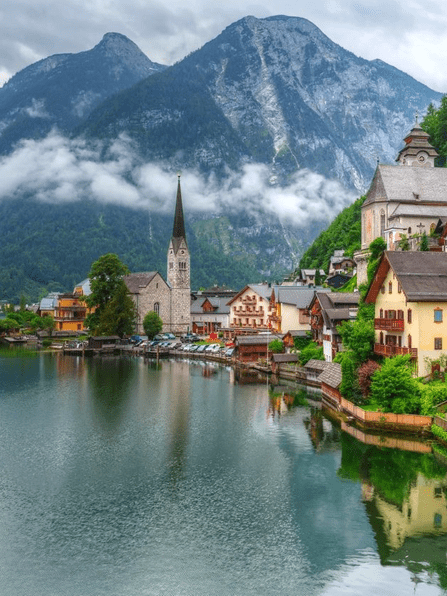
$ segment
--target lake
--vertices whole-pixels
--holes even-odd
[[[212,363],[164,360],[159,370],[141,358],[81,358],[45,353],[20,357],[4,357],[0,355],[0,596],[255,596],[439,595],[447,588],[447,470],[440,456],[435,457],[426,443],[411,444],[411,451],[368,445],[336,427],[316,407],[302,406],[286,407],[280,398],[292,390],[271,385],[250,375],[239,376],[233,369]]]

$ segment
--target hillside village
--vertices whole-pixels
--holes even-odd
[[[123,278],[137,310],[135,334],[144,334],[142,319],[151,310],[162,318],[164,332],[179,336],[190,333],[223,341],[235,346],[234,358],[245,363],[256,362],[269,356],[265,334],[283,341],[283,350],[288,353],[310,341],[322,349],[317,358],[331,365],[345,349],[341,333],[344,322],[354,322],[358,316],[360,304],[373,305],[375,334],[373,354],[384,357],[408,355],[419,378],[431,374],[434,364],[447,349],[447,336],[444,332],[444,312],[447,301],[447,258],[445,248],[447,229],[447,169],[434,166],[437,153],[429,141],[429,136],[417,122],[408,134],[393,166],[378,164],[362,207],[361,222],[361,249],[350,259],[341,248],[333,252],[328,269],[302,269],[279,284],[249,284],[239,290],[216,286],[203,290],[192,290],[190,286],[191,262],[185,230],[181,187],[179,176],[172,236],[168,245],[166,278],[158,271],[131,273]],[[84,323],[88,313],[84,298],[90,294],[90,280],[86,279],[77,285],[71,294],[52,294],[42,299],[35,309],[40,317],[51,316],[54,320],[54,336],[85,332]],[[369,246],[380,238],[384,249],[377,263],[374,275],[368,281]],[[341,383],[341,371],[332,389],[338,390]],[[316,365],[313,358],[313,365],[321,373],[326,365]],[[352,283],[356,278],[359,288],[366,288],[363,294]],[[353,291],[342,291],[348,281]],[[290,362],[298,359],[291,357],[282,360]]]

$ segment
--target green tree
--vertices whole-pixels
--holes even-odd
[[[399,248],[403,251],[408,251],[410,248],[410,246],[408,238],[406,234],[402,233],[398,242]]]
[[[112,300],[122,281],[123,276],[129,273],[128,268],[120,260],[117,255],[109,253],[102,256],[96,261],[92,265],[88,276],[90,280],[91,294],[85,298],[86,306],[96,309],[86,317],[85,325],[92,331],[94,335],[98,335],[100,322],[103,311],[108,303]]]
[[[358,404],[361,398],[361,393],[358,384],[357,362],[354,353],[351,351],[345,351],[337,354],[335,360],[341,364],[342,377],[342,381],[340,385],[340,392],[345,398]]]
[[[273,353],[283,353],[284,351],[284,346],[283,342],[279,339],[275,339],[270,342],[268,346],[268,350]]]
[[[418,382],[412,377],[413,369],[411,364],[409,355],[399,355],[394,357],[385,359],[381,367],[371,376],[371,385],[370,390],[371,398],[384,412],[403,413],[418,413],[420,409],[420,388]]]
[[[143,320],[143,328],[145,333],[149,339],[153,339],[162,329],[163,325],[162,319],[159,316],[155,311],[149,311],[145,316]]]
[[[345,348],[353,352],[354,358],[357,365],[361,364],[373,356],[374,345],[375,341],[375,334],[373,320],[356,319],[355,321],[345,321],[338,326],[338,331],[342,339],[343,344]]]
[[[386,249],[386,242],[382,237],[378,237],[370,243],[369,248],[370,255],[368,261],[367,269],[367,273],[368,285],[371,283],[377,269],[382,254]]]
[[[121,279],[109,300],[102,309],[99,317],[99,321],[96,330],[97,335],[118,335],[121,339],[126,335],[130,335],[134,332],[137,315],[136,307],[129,293],[125,282]]]
[[[420,244],[419,249],[421,251],[429,251],[428,238],[425,231],[424,231],[422,235]]]
[[[41,318],[40,325],[39,324],[40,329],[42,329],[48,332],[49,336],[51,337],[55,326],[55,322],[52,316],[50,315],[45,315],[45,316]]]
[[[445,166],[447,159],[447,96],[444,96],[438,109],[436,109],[431,103],[428,107],[426,115],[422,121],[421,126],[430,136],[430,141],[440,155],[436,160],[436,166]]]
[[[323,347],[318,346],[318,344],[314,342],[310,342],[306,347],[302,349],[299,356],[300,364],[305,365],[310,359],[324,360]]]

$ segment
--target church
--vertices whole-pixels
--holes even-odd
[[[358,270],[358,284],[366,280],[366,267],[367,251],[370,243],[380,236],[386,241],[388,250],[399,249],[399,241],[403,236],[409,239],[412,248],[417,249],[420,238],[424,232],[428,235],[435,230],[439,220],[447,218],[447,168],[435,167],[435,158],[439,155],[429,141],[429,136],[417,122],[404,140],[405,144],[396,158],[398,165],[388,165],[378,164],[361,210],[361,252],[355,254]]]
[[[160,273],[156,271],[135,273],[125,276],[124,280],[137,309],[137,319],[136,332],[144,335],[143,320],[148,312],[155,311],[163,321],[163,332],[171,332],[177,335],[184,334],[190,330],[190,305],[191,299],[190,276],[190,256],[186,238],[180,179],[178,175],[176,203],[173,230],[168,249],[167,258],[167,276],[166,281]]]

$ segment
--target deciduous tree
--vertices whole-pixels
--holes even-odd
[[[159,316],[155,311],[149,311],[145,316],[143,320],[143,328],[145,333],[149,339],[153,339],[162,329],[163,325],[162,319]]]
[[[87,316],[85,324],[93,333],[97,335],[101,317],[106,305],[111,301],[122,282],[123,276],[129,273],[128,268],[120,260],[117,255],[109,253],[102,256],[96,261],[92,265],[88,276],[90,280],[91,294],[85,298],[86,306],[96,309]]]

